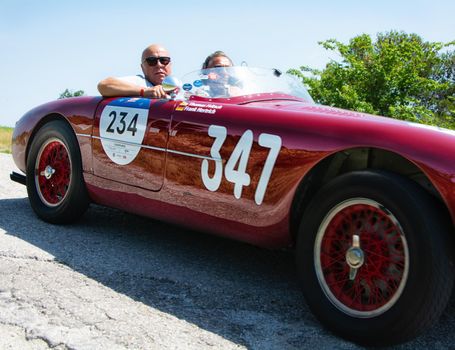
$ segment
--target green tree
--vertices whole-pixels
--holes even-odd
[[[330,61],[322,71],[305,66],[298,69],[290,69],[290,73],[300,77],[309,88],[314,99],[319,103],[364,112],[417,122],[455,128],[455,51],[448,51],[455,43],[426,42],[416,34],[407,34],[403,32],[392,31],[385,33],[379,33],[374,42],[370,36],[365,34],[354,37],[346,45],[334,39],[318,43],[326,49],[336,52],[342,58],[339,62],[335,60]]]
[[[84,91],[82,90],[72,91],[74,90],[65,89],[65,91],[61,93],[58,99],[83,96],[84,95]]]

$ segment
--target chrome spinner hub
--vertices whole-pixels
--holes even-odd
[[[54,169],[49,165],[47,165],[45,169],[41,173],[40,175],[44,176],[46,179],[50,179],[53,175],[55,173],[55,169]]]
[[[364,254],[361,248],[352,247],[350,248],[349,248],[346,254],[346,261],[348,265],[352,268],[358,268],[362,266],[364,262]]]
[[[363,251],[360,246],[360,239],[358,235],[353,235],[352,246],[347,250],[346,255],[346,262],[350,268],[349,276],[350,280],[354,280],[357,274],[358,269],[364,264],[365,257]]]

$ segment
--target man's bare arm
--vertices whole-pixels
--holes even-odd
[[[98,86],[98,90],[103,97],[131,96],[140,96],[152,98],[166,98],[167,96],[163,89],[161,85],[159,85],[152,87],[142,87],[120,79],[113,77],[109,77],[99,82]]]

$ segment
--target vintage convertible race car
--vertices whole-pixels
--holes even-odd
[[[333,108],[315,104],[299,80],[277,70],[230,67],[195,72],[183,77],[179,92],[174,91],[168,99],[82,97],[59,100],[36,107],[17,121],[13,137],[13,155],[16,165],[25,174],[11,173],[11,179],[26,184],[31,206],[40,219],[61,225],[79,219],[91,202],[166,221],[270,248],[293,248],[295,252],[298,273],[306,300],[311,310],[324,325],[338,335],[362,344],[383,345],[400,343],[415,337],[438,319],[448,303],[454,283],[455,161],[455,133],[447,130]],[[174,89],[180,85],[170,78],[162,86]]]

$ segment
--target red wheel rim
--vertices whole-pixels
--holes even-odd
[[[318,232],[315,248],[315,265],[319,281],[325,292],[333,304],[346,313],[358,317],[372,317],[382,313],[391,308],[401,294],[407,279],[409,264],[409,258],[407,244],[402,230],[394,215],[375,201],[360,198],[346,201],[333,208],[323,221]]]
[[[71,182],[71,163],[66,146],[59,139],[51,139],[42,145],[36,161],[35,172],[35,181],[39,196],[44,203],[49,206],[57,206],[64,200]]]

